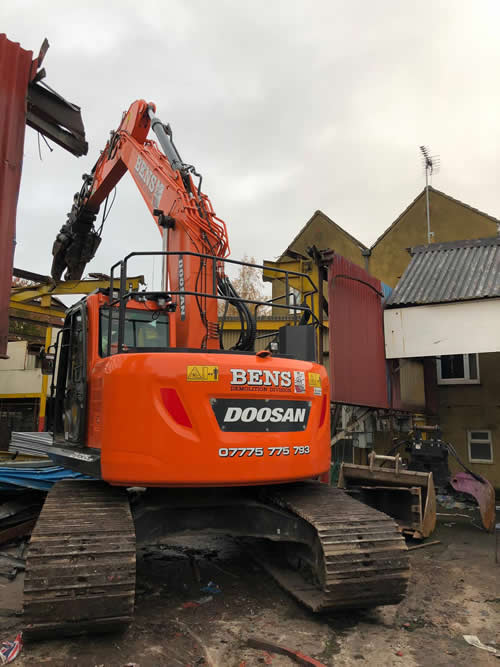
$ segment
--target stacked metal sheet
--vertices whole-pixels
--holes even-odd
[[[53,437],[52,433],[44,432],[12,432],[10,445],[9,446],[9,451],[25,454],[42,456],[46,457],[46,453],[45,446],[53,444]],[[43,449],[39,448],[41,444],[45,447]]]
[[[9,490],[20,487],[48,491],[54,483],[67,479],[89,479],[84,475],[54,464],[46,455],[47,446],[53,445],[53,437],[51,433],[41,432],[12,432],[9,452],[29,455],[35,457],[30,461],[13,459],[9,461],[0,462],[0,490]]]

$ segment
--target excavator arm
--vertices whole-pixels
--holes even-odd
[[[111,133],[111,137],[91,173],[83,175],[84,183],[80,192],[75,195],[74,202],[66,223],[61,230],[54,245],[52,275],[57,282],[66,268],[66,279],[81,279],[85,266],[93,257],[100,242],[100,234],[93,228],[100,207],[126,172],[130,172],[151,213],[155,216],[161,232],[167,227],[173,228],[177,223],[183,232],[190,235],[193,250],[226,258],[229,253],[225,223],[216,217],[208,197],[195,187],[191,174],[199,176],[193,167],[183,162],[173,142],[170,126],[163,124],[155,115],[155,105],[138,99],[123,116],[119,129]],[[150,128],[156,133],[164,153],[159,150],[156,143],[147,139]]]
[[[127,171],[131,174],[162,235],[163,250],[181,254],[165,257],[163,290],[194,292],[200,291],[199,286],[203,284],[205,293],[227,294],[229,284],[219,266],[215,280],[212,262],[186,253],[206,254],[222,259],[229,254],[226,226],[215,214],[209,198],[201,192],[201,177],[192,166],[183,162],[173,142],[170,126],[162,123],[155,115],[155,105],[138,99],[123,116],[120,126],[113,132],[92,172],[83,176],[83,187],[76,195],[67,221],[60,231],[53,246],[52,277],[58,282],[66,270],[65,279],[80,279],[88,262],[93,258],[101,240],[102,224],[98,230],[94,225],[101,206],[105,201],[103,220],[105,220],[107,200],[113,189]],[[178,346],[219,348],[216,300],[190,295],[180,298],[176,313]],[[147,139],[150,128],[155,133],[163,151],[159,149],[157,143]],[[193,176],[199,177],[199,184],[195,185]]]

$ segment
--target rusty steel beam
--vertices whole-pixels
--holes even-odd
[[[30,84],[28,88],[28,110],[34,110],[45,118],[54,122],[58,125],[65,128],[86,146],[84,125],[82,120],[80,107],[68,102],[54,91],[48,89],[47,85]]]
[[[78,157],[87,153],[87,145],[85,141],[85,148],[80,140],[70,133],[42,117],[32,110],[28,110],[26,118],[26,124],[51,139],[60,146]]]
[[[48,282],[52,279],[47,274],[47,276],[14,267],[13,270],[13,276],[23,279],[39,283],[43,283]]]

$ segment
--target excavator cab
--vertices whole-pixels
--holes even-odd
[[[56,350],[56,362],[52,370],[51,396],[48,400],[47,413],[47,430],[51,431],[57,441],[82,447],[86,443],[88,376],[88,362],[96,357],[95,352],[101,359],[118,353],[119,321],[117,309],[113,311],[106,303],[99,305],[98,318],[91,317],[91,321],[96,330],[89,337],[89,302],[92,308],[95,294],[74,305],[67,313],[63,327],[59,332],[55,346]],[[155,301],[145,304],[135,304],[125,310],[123,353],[136,352],[166,352],[169,348],[169,314],[157,308]],[[89,350],[89,344],[97,347]],[[110,309],[112,313],[110,323]]]

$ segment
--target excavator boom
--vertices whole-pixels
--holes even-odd
[[[58,234],[53,249],[52,277],[58,282],[65,270],[67,279],[80,279],[87,263],[92,259],[100,243],[100,230],[95,230],[95,222],[101,206],[127,171],[131,174],[162,236],[164,250],[179,254],[175,257],[165,257],[163,290],[192,292],[199,291],[199,285],[205,285],[205,293],[215,290],[213,269],[190,252],[224,258],[230,253],[225,223],[216,216],[209,198],[200,190],[201,180],[196,188],[192,176],[199,176],[193,167],[183,162],[173,142],[170,126],[163,124],[155,115],[155,105],[138,99],[125,114],[117,130],[113,132],[90,175],[83,175],[84,185],[76,195],[67,221]],[[186,296],[180,300],[177,331],[179,347],[219,348],[219,337],[216,300]],[[147,139],[150,128],[155,132],[164,152],[160,151],[156,143]],[[216,273],[215,282],[224,285],[227,279]]]

